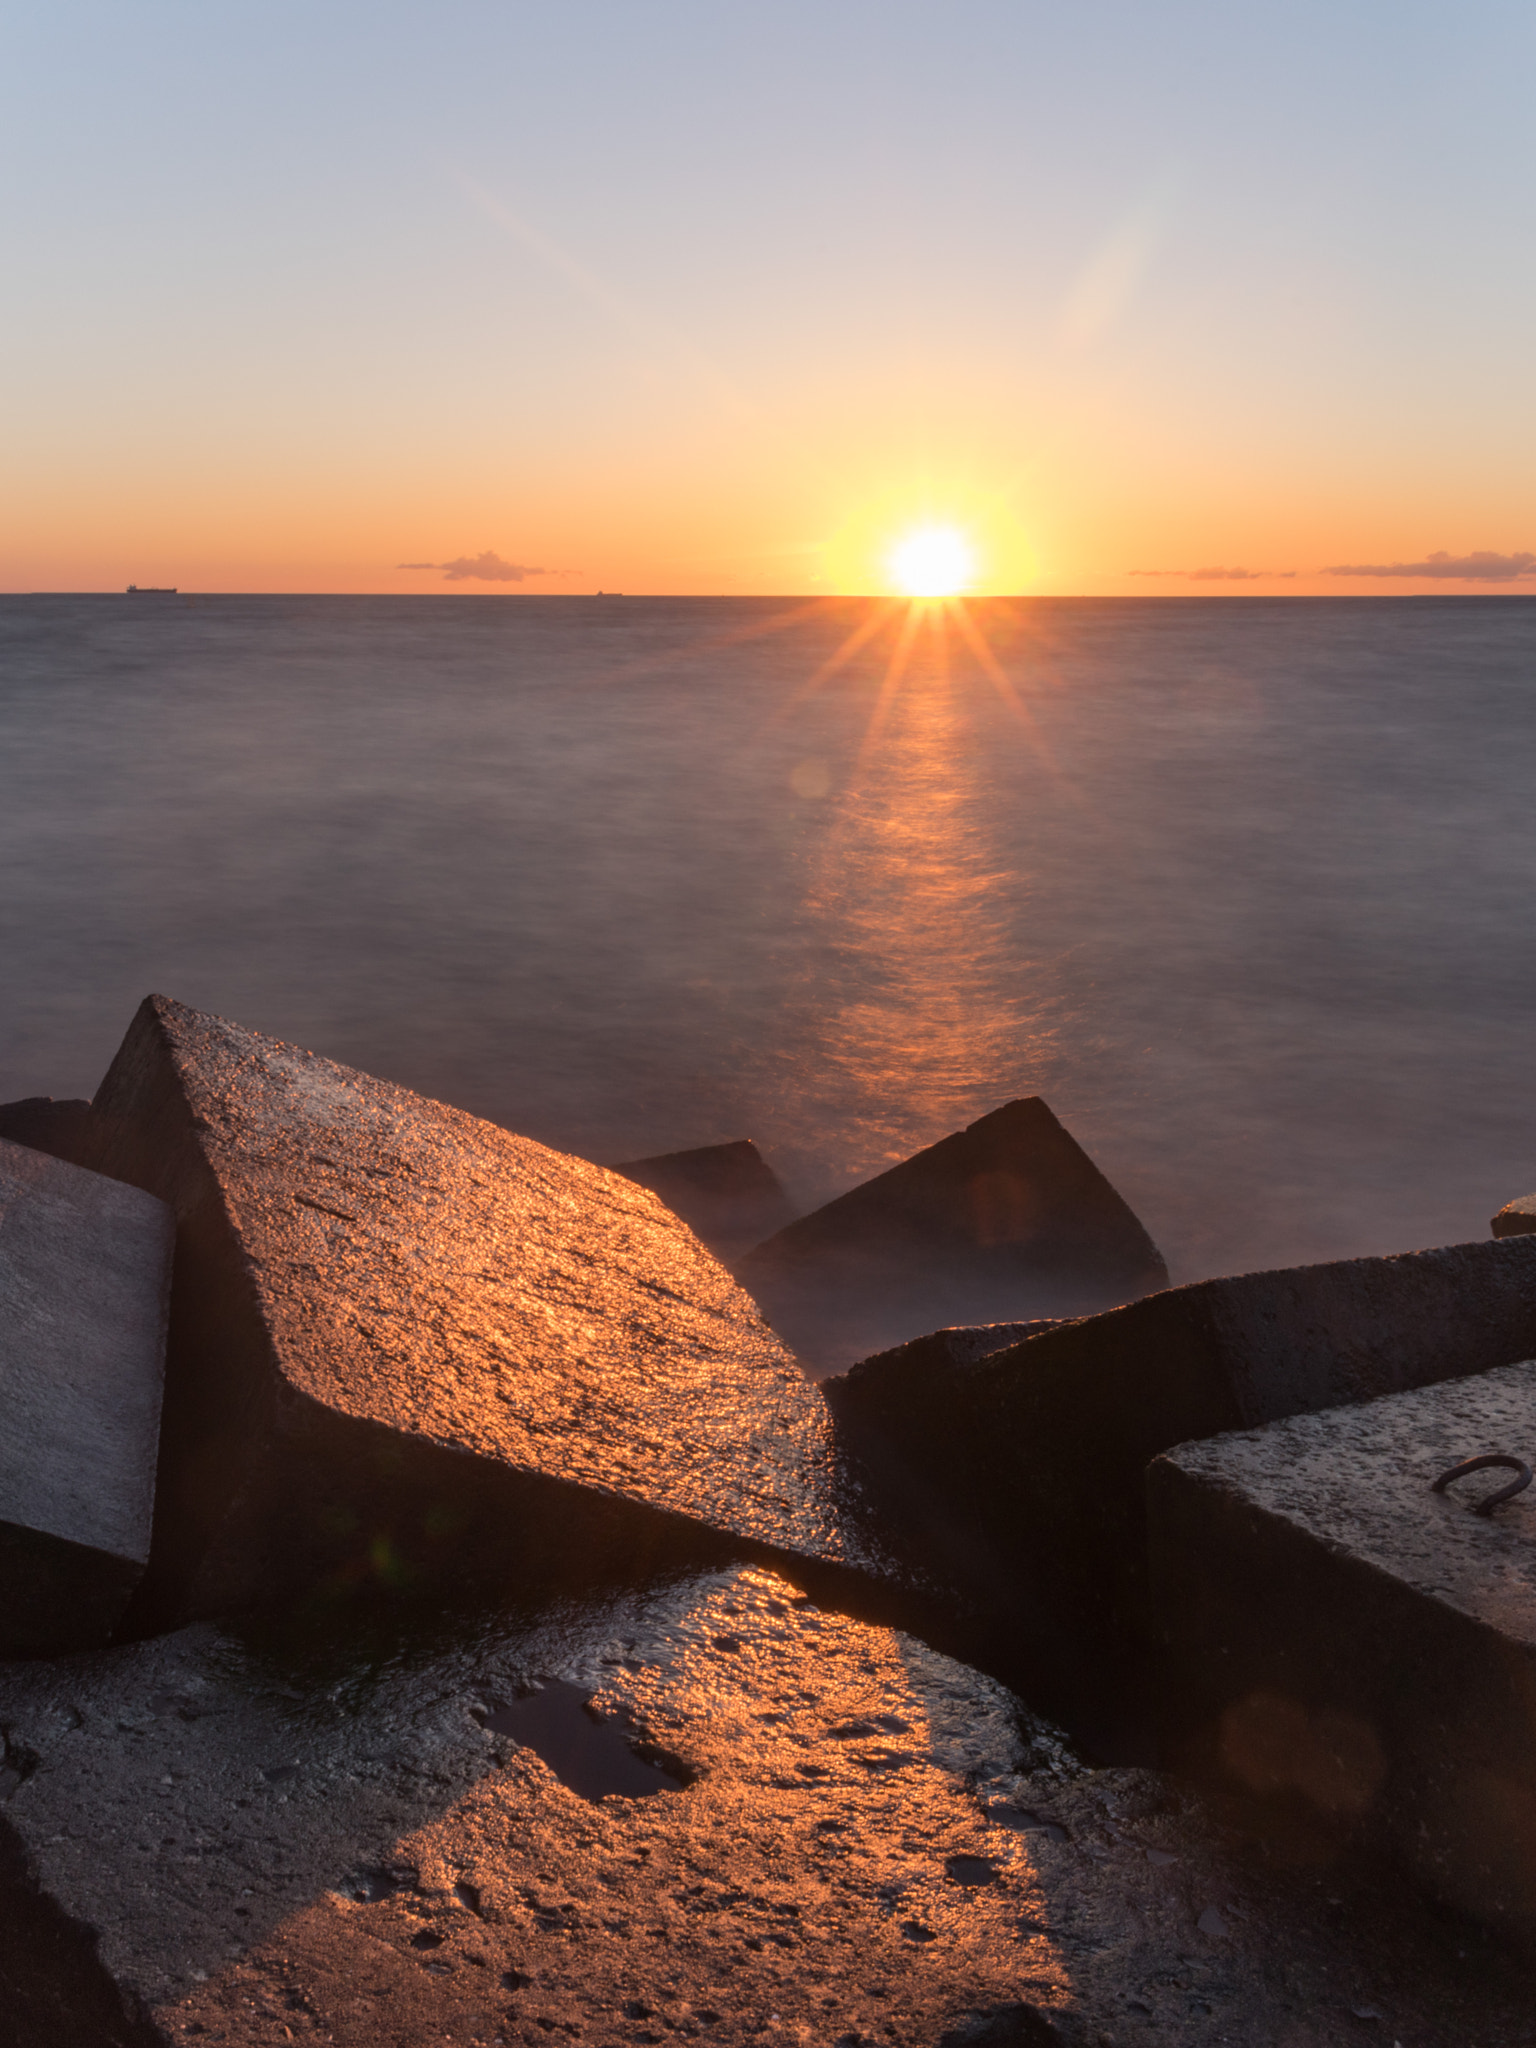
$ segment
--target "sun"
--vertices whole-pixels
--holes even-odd
[[[974,578],[976,566],[972,550],[964,535],[953,527],[927,526],[911,531],[893,546],[886,565],[892,587],[913,598],[950,597],[966,589]]]

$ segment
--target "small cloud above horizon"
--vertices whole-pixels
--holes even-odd
[[[447,581],[476,580],[491,582],[521,582],[529,578],[551,573],[540,567],[509,562],[492,550],[486,550],[476,557],[461,556],[443,563],[429,562],[400,563],[396,567],[402,570],[440,570]]]
[[[1502,555],[1490,550],[1475,550],[1463,556],[1453,556],[1445,551],[1437,551],[1418,561],[1371,565],[1331,565],[1325,573],[1335,576],[1382,578],[1420,578],[1493,582],[1507,582],[1536,575],[1536,554],[1525,550]]]
[[[1281,580],[1292,579],[1298,574],[1295,570],[1281,572],[1257,571],[1242,567],[1213,566],[1191,570],[1152,570],[1138,569],[1127,572],[1133,577],[1180,578],[1187,580],[1219,581]]]

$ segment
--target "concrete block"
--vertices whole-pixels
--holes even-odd
[[[367,2048],[414,2048],[440,2040],[634,2039],[634,2006],[665,2010],[698,2037],[744,2043],[760,2037],[768,2011],[826,2042],[901,2014],[903,2039],[934,2043],[971,2004],[1018,1998],[1017,1967],[1032,1954],[1041,2014],[1073,2003],[1050,1936],[1015,1928],[1037,1890],[1031,1838],[990,1824],[982,1800],[1007,1801],[1032,1765],[1058,1784],[1071,1767],[1060,1741],[996,1683],[888,1631],[814,1609],[790,1582],[740,1567],[663,1586],[612,1587],[478,1624],[380,1662],[363,1639],[252,1641],[208,1625],[62,1665],[0,1668],[0,1703],[12,1760],[0,1796],[0,2009],[7,2048],[183,2042],[191,2035],[251,2044],[315,2037]],[[947,1873],[962,1858],[984,1867],[989,1883],[969,1890]],[[599,1737],[621,1768],[592,1775]],[[856,1947],[865,1968],[850,1982],[839,1961]]]
[[[281,1587],[440,1569],[467,1547],[565,1544],[756,1546],[837,1563],[850,1562],[833,1498],[832,1443],[823,1403],[744,1294],[675,1216],[630,1180],[308,1053],[156,996],[143,1005],[94,1102],[100,1168],[169,1200],[180,1222],[153,1598],[159,1620],[207,1615]]]
[[[175,1221],[165,1204],[134,1189],[0,1138],[0,1641],[0,1654],[46,1654],[105,1640],[117,1624],[149,1558]]]
[[[82,1163],[88,1155],[91,1143],[91,1108],[89,1102],[79,1099],[56,1099],[49,1097],[31,1097],[0,1105],[0,1138],[76,1163]]]
[[[925,1371],[939,1373],[971,1365],[1061,1326],[1062,1319],[1040,1318],[1031,1321],[955,1326],[937,1330],[859,1362],[853,1370],[864,1380],[885,1372],[903,1376],[909,1382]]]
[[[1491,1230],[1494,1237],[1499,1238],[1536,1232],[1536,1193],[1513,1201],[1497,1212],[1491,1220]]]
[[[1012,1102],[783,1229],[738,1261],[734,1269],[774,1326],[815,1371],[836,1370],[941,1325],[1079,1315],[1167,1286],[1167,1267],[1133,1212],[1039,1097]]]
[[[1144,1471],[1152,1458],[1178,1443],[1498,1367],[1536,1352],[1536,1239],[1520,1238],[1239,1276],[1172,1289],[1097,1317],[1077,1320],[974,1363],[953,1366],[920,1347],[863,1365],[824,1386],[847,1445],[863,1462],[866,1498],[880,1504],[910,1569],[947,1585],[976,1642],[1013,1642],[1022,1661],[1009,1674],[1109,1753],[1143,1735],[1115,1723],[1116,1703],[1139,1712],[1142,1696],[1127,1678],[1154,1640],[1147,1600]]]
[[[791,1221],[797,1213],[776,1176],[750,1139],[618,1163],[611,1170],[651,1190],[689,1226],[714,1255],[728,1263]]]
[[[1095,2047],[1144,2036],[1172,2048],[1334,2048],[1357,2030],[1349,2006],[1370,2004],[1381,2041],[1526,2048],[1530,1980],[1456,1955],[1465,1946],[1389,1891],[1330,1872],[1325,1916],[1311,1869],[1293,1883],[1220,1836],[1197,1801],[1149,1771],[1088,1771],[1000,1685],[902,1635],[814,1606],[775,1573],[740,1567],[664,1585],[589,1587],[518,1613],[458,1614],[381,1638],[330,1627],[292,1635],[206,1626],[54,1664],[0,1666],[0,2035],[8,2048],[286,2048],[289,2041],[345,2048],[702,2042],[712,2047]],[[584,1778],[561,1739],[561,1710],[617,1754],[667,1762],[643,1797]]]
[[[1177,1448],[1152,1463],[1148,1479],[1153,1594],[1167,1650],[1166,1699],[1168,1753],[1185,1769],[1217,1776],[1265,1804],[1299,1808],[1325,1831],[1387,1846],[1440,1899],[1528,1943],[1536,1940],[1536,1492],[1526,1492],[1483,1516],[1474,1507],[1510,1475],[1484,1471],[1436,1494],[1431,1483],[1451,1466],[1489,1451],[1536,1458],[1536,1363],[1529,1363]]]

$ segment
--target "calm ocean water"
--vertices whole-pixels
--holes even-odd
[[[138,599],[0,598],[1,1096],[91,1093],[141,996],[156,988],[597,1159],[754,1136],[801,1200],[822,1199],[1015,1094],[1041,1092],[1140,1212],[1179,1277],[1485,1236],[1492,1209],[1535,1186],[1536,600],[1093,600],[975,603],[976,644],[869,601],[502,599]]]

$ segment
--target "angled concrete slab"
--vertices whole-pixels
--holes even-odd
[[[750,1139],[618,1163],[610,1169],[651,1190],[684,1221],[717,1257],[729,1262],[793,1220],[796,1212],[781,1184]]]
[[[0,1138],[0,1632],[0,1654],[46,1654],[105,1640],[119,1621],[149,1559],[175,1221],[166,1205],[138,1190]]]
[[[1536,1932],[1536,1490],[1480,1515],[1477,1505],[1511,1477],[1507,1470],[1480,1471],[1437,1493],[1432,1482],[1463,1460],[1492,1452],[1536,1460],[1536,1362],[1174,1448],[1151,1464],[1148,1481],[1151,1579],[1165,1654],[1166,1753],[1184,1769],[1225,1780],[1264,1804],[1299,1808],[1328,1831],[1389,1846],[1442,1899],[1529,1942]]]
[[[1536,1232],[1536,1193],[1508,1203],[1493,1216],[1490,1226],[1492,1234],[1496,1238],[1526,1234]]]
[[[751,1544],[824,1562],[850,1559],[834,1501],[830,1425],[821,1399],[746,1296],[678,1218],[632,1181],[309,1053],[156,996],[143,1005],[94,1102],[101,1167],[168,1199],[181,1225],[168,1390],[163,1510],[154,1581],[166,1615],[208,1613],[283,1585],[423,1571],[462,1546],[540,1547]]]
[[[1138,1695],[1112,1675],[1135,1664],[1153,1640],[1146,1590],[1144,1470],[1154,1456],[1181,1442],[1486,1370],[1536,1353],[1536,1239],[1528,1237],[1226,1278],[1169,1290],[1098,1317],[1081,1319],[974,1362],[952,1363],[921,1345],[863,1365],[825,1387],[846,1441],[863,1459],[866,1495],[901,1533],[910,1566],[947,1583],[981,1639],[1015,1641],[1043,1702],[1113,1749],[1123,1737],[1109,1725],[1096,1737],[1094,1717],[1118,1699],[1134,1705]]]
[[[1149,1771],[1088,1771],[1001,1686],[906,1637],[809,1604],[778,1574],[741,1567],[557,1601],[381,1657],[375,1639],[328,1632],[322,1650],[209,1625],[54,1664],[0,1667],[8,1750],[0,1772],[0,2010],[6,2048],[265,2048],[306,2040],[346,2048],[695,2040],[716,2048],[899,2042],[906,2048],[1090,2048],[1145,2036],[1171,2048],[1334,2048],[1357,2030],[1348,2003],[1373,2006],[1380,2040],[1525,2048],[1530,2032],[1529,1974],[1457,1956],[1468,1943],[1395,1889],[1330,1872],[1324,1917],[1313,1870],[1289,1875],[1217,1830],[1197,1798]],[[639,1797],[574,1770],[561,1714],[658,1781]]]
[[[836,1370],[941,1326],[1090,1313],[1167,1286],[1165,1262],[1129,1206],[1040,1099],[1015,1100],[781,1230],[736,1263],[734,1270],[786,1341],[816,1370]]]

